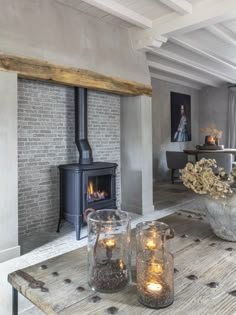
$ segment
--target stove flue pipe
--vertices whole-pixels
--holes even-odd
[[[92,151],[90,145],[88,141],[88,128],[87,121],[88,123],[87,112],[87,89],[85,88],[75,87],[75,142],[79,152],[79,163],[83,165],[84,164],[92,164],[93,162]]]

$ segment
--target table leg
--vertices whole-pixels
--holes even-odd
[[[18,315],[18,292],[13,286],[12,291],[12,315]]]

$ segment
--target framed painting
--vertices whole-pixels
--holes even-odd
[[[171,142],[182,142],[191,141],[191,96],[189,95],[172,92],[171,93]]]

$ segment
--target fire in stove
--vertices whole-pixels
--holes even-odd
[[[92,202],[107,199],[105,198],[109,195],[108,194],[105,190],[94,189],[94,186],[93,181],[89,181],[88,188],[88,202]]]

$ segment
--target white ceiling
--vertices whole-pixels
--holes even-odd
[[[204,85],[215,86],[219,86],[224,83],[236,84],[236,0],[82,0],[57,0],[57,1],[105,21],[128,29],[134,48],[138,50],[146,51],[150,72],[152,77],[167,81],[178,83],[200,89]]]

